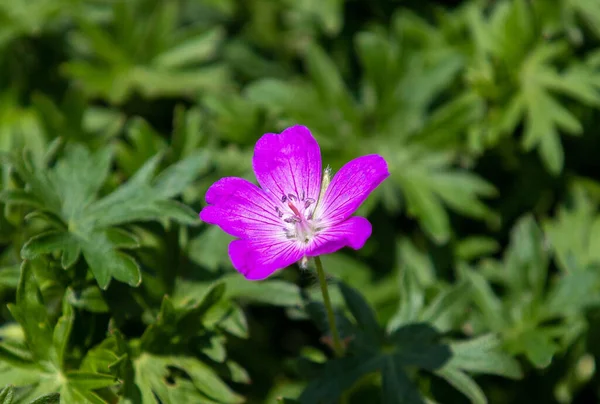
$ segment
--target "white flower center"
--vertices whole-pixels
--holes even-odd
[[[331,168],[327,166],[323,173],[320,192],[317,200],[308,197],[303,190],[301,195],[290,193],[281,196],[280,200],[282,205],[275,207],[276,212],[282,220],[284,224],[283,230],[286,238],[305,244],[310,243],[317,234],[324,228],[325,224],[320,221],[319,217],[322,213],[318,213],[316,218],[315,213],[322,202],[326,191],[331,181]]]
[[[276,206],[275,209],[278,215],[282,220],[284,224],[283,230],[287,238],[296,240],[305,243],[309,243],[320,229],[317,222],[313,217],[315,205],[315,200],[311,198],[307,198],[304,193],[300,196],[290,193],[281,197],[282,207]]]

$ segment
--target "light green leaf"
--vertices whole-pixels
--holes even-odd
[[[475,373],[493,374],[516,379],[520,378],[522,374],[518,361],[501,350],[501,342],[496,335],[489,334],[462,342],[455,342],[450,344],[452,355],[446,366],[448,368],[456,368]]]
[[[62,315],[58,320],[54,328],[53,337],[53,345],[57,353],[58,361],[58,365],[61,369],[64,365],[65,355],[67,352],[68,345],[74,320],[74,314],[71,306],[65,299],[63,302],[63,311]]]
[[[186,65],[203,62],[212,57],[215,53],[217,48],[222,41],[224,36],[224,31],[220,26],[202,34],[194,36],[188,39],[160,54],[153,60],[153,64],[161,68],[171,68],[182,67]]]
[[[55,361],[55,352],[51,347],[53,338],[52,331],[46,308],[42,300],[41,295],[30,261],[24,260],[21,266],[21,275],[17,289],[16,304],[9,305],[9,309],[14,318],[17,320],[23,329],[26,341],[29,348],[33,354],[36,360],[46,360]]]
[[[81,371],[68,371],[66,376],[70,385],[77,389],[84,390],[94,390],[112,386],[116,384],[115,376],[110,375]]]
[[[9,385],[5,387],[0,391],[0,402],[3,404],[12,404],[14,397],[14,390],[13,386]]]
[[[457,369],[447,367],[436,371],[436,374],[446,380],[451,385],[463,394],[474,404],[487,404],[488,401],[484,393],[474,380],[465,373]]]
[[[61,399],[59,393],[50,393],[52,394],[47,394],[39,397],[30,402],[29,404],[60,404]]]

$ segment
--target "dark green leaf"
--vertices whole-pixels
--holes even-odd
[[[319,376],[310,382],[299,398],[299,402],[308,404],[319,403],[332,403],[339,399],[342,393],[353,385],[357,380],[363,376],[376,371],[382,366],[382,358],[370,354],[359,357],[352,357],[333,360],[327,362],[320,372]]]
[[[389,357],[384,360],[382,372],[382,403],[387,404],[425,404],[425,402],[416,388],[404,372],[399,364],[395,361],[393,357]]]
[[[380,336],[380,328],[374,311],[358,292],[358,291],[348,286],[343,283],[339,283],[339,287],[347,306],[357,322],[362,331],[367,334],[376,342],[377,342]]]

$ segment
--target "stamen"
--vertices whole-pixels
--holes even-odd
[[[315,200],[311,198],[307,198],[309,199],[306,199],[304,206],[305,210],[306,209],[312,204],[315,203]]]
[[[290,194],[287,195],[289,199],[289,200],[294,201],[298,200],[297,199],[297,196],[294,195],[290,193]]]
[[[313,215],[323,201],[327,188],[328,188],[331,181],[332,169],[328,166],[327,166],[324,171],[323,173],[320,192],[316,205],[313,211]]]
[[[279,218],[281,218],[283,216],[283,212],[280,211],[282,210],[278,209],[280,208],[276,206],[275,209],[276,213],[277,213]]]
[[[292,216],[285,219],[284,218],[284,222],[289,223],[296,223],[300,222],[300,219],[294,216]]]
[[[304,201],[305,199],[305,192],[303,189],[302,193],[302,197],[301,200]]]
[[[283,202],[286,202],[287,198],[284,194],[281,198],[282,203]]]

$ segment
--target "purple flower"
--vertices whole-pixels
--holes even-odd
[[[306,127],[297,125],[287,129],[280,134],[266,134],[259,139],[255,147],[253,159],[253,166],[260,188],[247,180],[235,177],[226,177],[213,184],[206,193],[207,206],[200,212],[200,218],[207,223],[219,225],[225,232],[239,238],[229,244],[229,254],[234,267],[248,279],[259,280],[306,257],[312,257],[334,252],[346,246],[359,250],[371,235],[372,227],[368,220],[362,217],[350,217],[367,197],[389,174],[385,160],[380,155],[369,155],[357,158],[344,165],[330,182],[328,172],[321,178],[321,156],[318,144]]]

